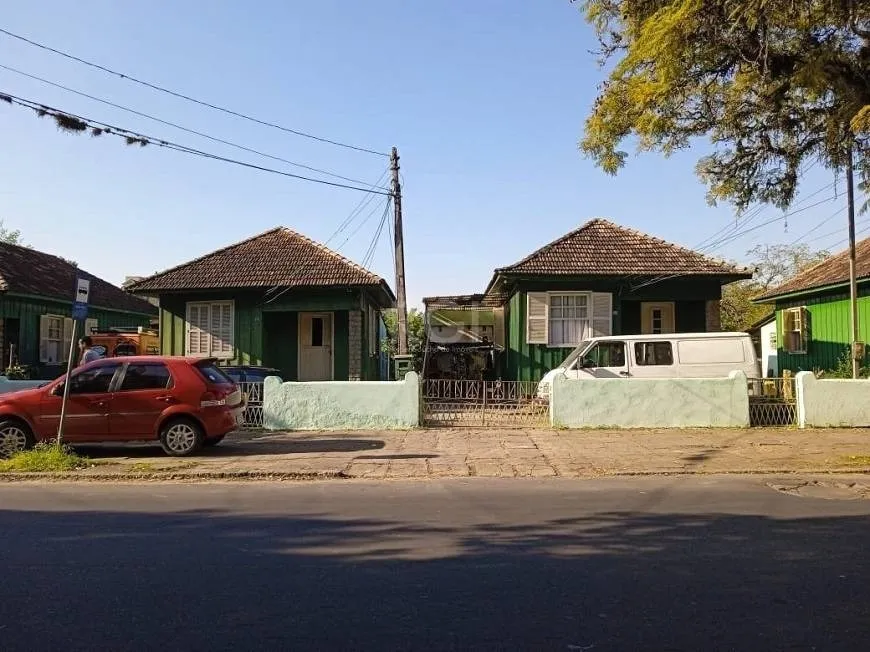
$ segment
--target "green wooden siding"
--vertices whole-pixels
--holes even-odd
[[[506,323],[507,327],[505,356],[503,362],[504,378],[508,380],[537,381],[548,371],[558,366],[571,353],[571,348],[555,348],[540,344],[528,344],[526,334],[527,292],[525,288],[521,291],[514,292],[507,306]],[[672,296],[650,293],[642,301],[674,301],[675,305],[675,331],[680,332],[706,332],[706,299],[674,300]],[[636,292],[631,298],[622,300],[614,293],[613,298],[612,332],[616,335],[623,334],[641,334],[641,302]],[[706,284],[690,284],[686,292],[693,297],[707,293],[711,301],[719,296]],[[543,283],[537,283],[529,291],[577,291],[578,287],[583,287],[583,292],[588,289],[584,286],[573,286],[569,289],[562,283],[557,288]],[[615,288],[599,283],[591,284],[590,291],[613,292]]]
[[[264,303],[260,293],[236,293],[229,295],[215,292],[163,295],[160,299],[161,352],[167,355],[185,355],[186,307],[188,302],[233,300],[235,304],[234,321],[235,354],[226,364],[245,364],[270,366],[281,370],[285,380],[296,380],[298,376],[298,321],[300,312],[329,312],[333,314],[334,334],[334,380],[348,380],[350,367],[349,324],[350,309],[359,311],[362,319],[361,344],[353,354],[360,356],[362,376],[365,380],[379,379],[378,359],[369,355],[367,331],[368,325],[367,314],[378,310],[373,301],[366,295],[344,289],[329,289],[320,294],[308,292],[298,295],[289,293],[273,302]],[[380,342],[376,339],[376,347],[379,351]]]
[[[817,369],[830,370],[837,366],[839,358],[848,350],[851,341],[849,295],[842,293],[821,295],[777,303],[777,340],[779,344],[778,356],[779,368],[794,371],[813,371]],[[806,306],[809,319],[809,339],[807,354],[791,354],[783,349],[783,309]],[[870,337],[870,287],[862,287],[859,292],[858,306],[859,340],[867,342]]]
[[[65,317],[70,316],[72,303],[68,302],[19,297],[12,295],[0,295],[0,319],[19,319],[18,346],[18,358],[21,364],[30,367],[35,378],[55,378],[64,371],[64,365],[42,365],[39,360],[40,317],[49,314]],[[97,319],[99,329],[104,329],[112,327],[148,327],[152,318],[148,316],[95,307],[91,307],[88,315],[89,319]],[[79,322],[76,329],[77,337],[83,334],[83,323]],[[10,337],[7,330],[6,337]]]
[[[263,358],[268,366],[281,370],[281,378],[287,381],[296,381],[298,377],[298,348],[299,336],[298,332],[299,318],[299,312],[289,312],[279,313],[264,313],[263,329],[264,347]]]
[[[527,305],[525,292],[516,292],[509,301],[506,319],[507,327],[507,338],[505,370],[505,378],[510,380],[531,381],[538,381],[548,371],[559,365],[570,352],[570,348],[552,348],[545,345],[533,344],[528,344],[526,336],[526,317]]]

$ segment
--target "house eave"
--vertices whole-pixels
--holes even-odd
[[[768,304],[783,300],[798,298],[829,292],[835,290],[846,289],[850,286],[848,281],[840,281],[840,282],[808,288],[801,289],[779,294],[764,295],[751,301],[755,304]],[[870,277],[866,277],[857,279],[857,285],[865,285],[870,282]]]

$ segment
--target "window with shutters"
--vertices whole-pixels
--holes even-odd
[[[808,352],[809,334],[808,313],[805,307],[799,307],[788,309],[783,311],[783,344],[784,348],[788,353],[795,354],[804,354]]]
[[[527,342],[531,344],[545,344],[551,347],[572,348],[585,339],[612,334],[612,295],[608,293],[584,292],[572,292],[570,293],[528,293],[527,298]]]
[[[54,365],[65,362],[70,350],[73,326],[73,319],[55,315],[41,315],[40,320],[40,363]]]
[[[229,301],[221,302],[195,302],[187,304],[186,335],[186,354],[190,356],[229,359],[234,356],[234,302]]]

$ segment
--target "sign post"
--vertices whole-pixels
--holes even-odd
[[[72,310],[73,325],[67,367],[65,376],[63,396],[57,434],[57,446],[62,447],[65,417],[70,387],[71,372],[74,366],[75,353],[77,342],[76,336],[78,321],[87,319],[90,282],[88,278],[77,277],[75,293]]]

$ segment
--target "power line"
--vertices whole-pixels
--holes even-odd
[[[386,222],[389,211],[389,202],[387,202],[378,226],[361,264],[365,269],[372,262],[382,233]]]
[[[357,184],[365,184],[366,182],[351,178],[276,156],[230,141],[171,122],[166,120],[69,87],[15,68],[0,63],[0,68],[80,96],[177,129],[189,133],[254,154],[304,169]]]
[[[247,120],[258,124],[317,141],[349,149],[386,157],[390,154],[368,148],[345,143],[314,135],[264,120],[192,97],[184,94],[106,67],[71,54],[32,40],[4,29],[0,28],[0,33],[33,46],[53,53],[71,60],[144,86],[199,105]]]
[[[367,193],[371,193],[391,197],[391,191],[371,189],[309,177],[233,159],[147,135],[88,118],[30,100],[18,97],[0,89],[0,100],[34,110],[39,116],[52,115],[63,129],[75,131],[84,131],[91,128],[93,136],[105,133],[125,138],[128,144],[137,144],[144,145],[151,144],[184,153],[300,180]]]

